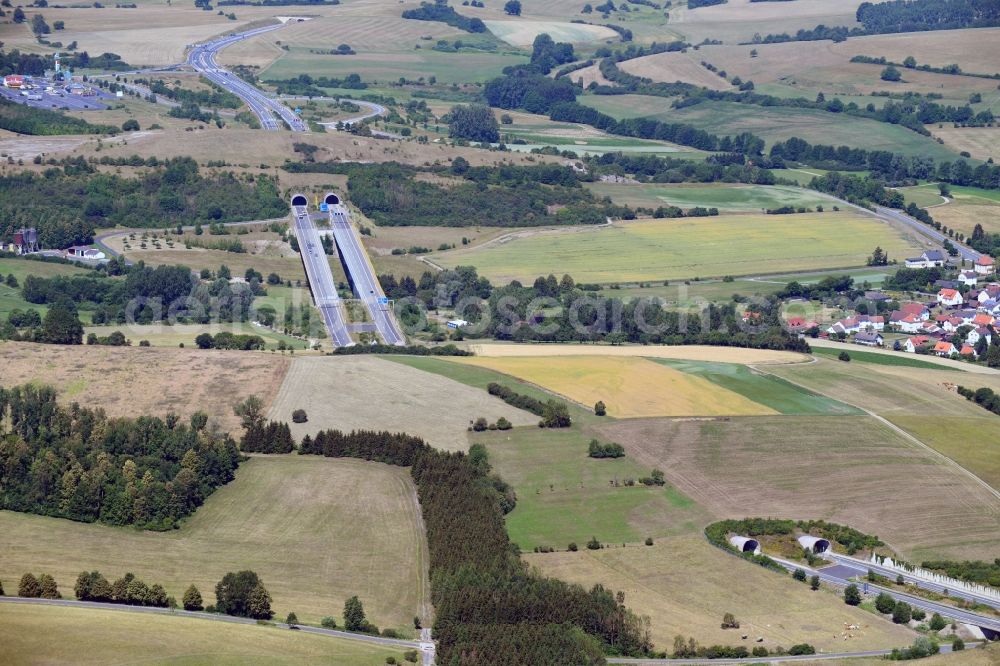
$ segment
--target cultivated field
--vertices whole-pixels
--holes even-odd
[[[951,202],[946,205],[935,206],[929,211],[935,220],[970,236],[977,224],[981,225],[987,233],[1000,233],[1000,195],[997,191],[983,190],[975,188],[955,187],[950,194]],[[936,187],[930,191],[937,192]]]
[[[813,208],[820,206],[830,207],[833,202],[829,197],[817,192],[790,186],[770,186],[731,184],[633,184],[596,182],[586,184],[597,196],[609,196],[615,203],[655,208],[660,206],[671,205],[686,209],[696,206],[713,207],[725,212],[759,212],[763,209],[773,209],[787,206]]]
[[[318,624],[323,615],[334,616],[342,627],[343,601],[356,593],[363,601],[370,622],[411,633],[414,614],[429,620],[425,544],[415,491],[406,469],[356,460],[291,455],[253,458],[240,466],[236,480],[215,492],[179,530],[165,533],[145,532],[0,510],[0,529],[6,535],[0,547],[0,579],[13,584],[26,571],[51,573],[66,596],[70,596],[79,571],[98,569],[110,579],[131,571],[148,583],[162,583],[168,594],[180,599],[188,585],[195,583],[208,603],[214,603],[214,586],[227,571],[256,570],[273,598],[272,608],[279,619],[293,610],[304,623]]]
[[[547,33],[554,41],[559,42],[581,43],[617,39],[617,33],[610,29],[603,26],[550,21],[541,21],[517,19],[515,20],[490,20],[485,22],[488,30],[501,40],[516,47],[530,47],[538,34]]]
[[[131,347],[65,346],[7,342],[0,342],[0,363],[3,367],[2,382],[4,387],[29,382],[50,384],[56,388],[63,402],[79,401],[91,407],[100,407],[113,416],[164,415],[171,411],[184,418],[201,409],[223,430],[237,434],[240,420],[233,415],[232,406],[249,395],[256,394],[268,405],[282,383],[289,361],[278,355],[228,351],[173,350]]]
[[[505,283],[513,279],[530,282],[539,275],[568,273],[581,282],[611,283],[615,282],[770,273],[863,265],[877,244],[893,256],[903,256],[914,247],[888,224],[848,212],[784,215],[723,215],[714,217],[650,220],[616,224],[610,227],[569,229],[508,236],[477,248],[453,250],[430,257],[441,266],[472,265],[494,282]]]
[[[716,134],[731,135],[749,131],[763,138],[769,145],[795,136],[815,144],[847,145],[861,148],[887,150],[913,156],[927,156],[943,160],[954,160],[957,154],[927,137],[900,126],[857,117],[810,109],[750,106],[731,102],[710,101],[679,109],[669,109],[669,101],[662,98],[646,98],[653,101],[643,100],[643,95],[621,95],[617,96],[584,96],[579,101],[617,118],[647,116],[666,122],[683,122]],[[660,108],[660,112],[646,111],[650,108]]]
[[[1000,159],[1000,128],[995,127],[989,128],[959,128],[947,126],[930,128],[934,137],[939,137],[951,148],[956,151],[968,151],[972,157],[984,161],[991,158],[995,160]],[[999,100],[993,98],[992,102],[995,106]]]
[[[696,51],[657,54],[623,62],[618,66],[626,71],[658,81],[672,82],[678,80],[719,89],[730,89],[727,82],[701,65],[704,60],[730,76],[753,81],[758,91],[784,97],[804,97],[812,100],[820,90],[829,98],[835,95],[863,106],[870,100],[880,107],[885,98],[865,99],[870,93],[883,90],[941,94],[949,101],[964,103],[971,93],[978,92],[985,98],[996,96],[995,82],[989,79],[933,73],[906,69],[900,82],[889,83],[880,79],[881,65],[849,62],[854,55],[885,57],[890,61],[900,63],[908,56],[914,56],[920,64],[936,66],[959,64],[966,72],[990,74],[996,72],[1000,49],[997,45],[1000,28],[927,32],[853,37],[843,42],[819,41],[737,45],[732,43],[702,46]]]
[[[671,7],[670,12],[670,25],[673,30],[684,35],[689,42],[696,43],[708,38],[721,40],[727,43],[751,40],[756,33],[763,35],[773,32],[787,31],[793,33],[799,29],[810,29],[819,24],[830,26],[842,25],[852,27],[856,25],[855,13],[860,1],[831,2],[827,0],[799,0],[789,3],[752,3],[747,0],[730,0],[725,4],[691,9]]]
[[[457,358],[456,362],[484,367],[511,375],[566,397],[584,406],[592,406],[599,400],[607,405],[608,415],[621,418],[655,416],[736,415],[773,414],[777,412],[735,392],[726,390],[708,380],[643,358],[620,356],[558,356],[544,359],[530,357],[475,357]]]
[[[308,341],[287,335],[268,328],[247,323],[216,323],[214,324],[179,324],[173,325],[151,324],[147,325],[137,324],[85,326],[84,332],[85,336],[93,333],[100,337],[105,337],[116,331],[120,331],[135,347],[143,340],[149,342],[151,347],[177,348],[181,344],[191,348],[195,348],[195,338],[202,333],[216,334],[223,332],[238,334],[257,335],[264,339],[266,349],[275,350],[281,342],[285,347],[302,351],[311,349]],[[321,339],[317,342],[322,346],[326,340]],[[314,312],[314,316],[320,316]]]
[[[51,606],[0,604],[0,653],[4,662],[12,666],[46,663],[104,664],[121,663],[123,655],[128,655],[128,661],[149,664],[184,664],[188,665],[265,663],[274,664],[334,664],[348,666],[381,666],[390,655],[402,664],[402,651],[352,640],[307,634],[270,627],[252,626],[188,618],[105,610],[70,608]]]
[[[755,365],[801,363],[808,360],[808,356],[793,352],[774,350],[692,345],[674,346],[656,345],[652,346],[630,345],[529,344],[487,343],[466,345],[477,357],[606,356],[637,356],[653,358],[749,364]]]
[[[294,361],[271,407],[270,418],[290,421],[293,409],[305,409],[310,420],[304,424],[291,424],[293,433],[298,438],[330,427],[348,431],[355,429],[375,429],[405,432],[422,437],[438,448],[463,451],[468,447],[467,430],[470,422],[481,415],[491,422],[502,416],[516,425],[535,425],[538,418],[527,412],[511,407],[485,392],[434,374],[424,372],[379,358],[363,355],[342,357],[302,358]]]
[[[805,372],[791,366],[768,368],[771,372],[812,389],[873,411],[910,432],[921,441],[954,460],[1000,490],[1000,450],[983,444],[1000,425],[1000,418],[958,395],[954,388],[960,384],[970,388],[990,387],[1000,392],[1000,374],[977,374],[946,369],[927,369],[901,366],[866,364],[860,368],[850,368],[845,364],[822,357]]]
[[[594,427],[605,439],[620,442],[637,462],[665,470],[667,481],[713,514],[733,518],[744,517],[751,506],[755,515],[829,519],[879,536],[911,561],[933,556],[967,558],[988,557],[995,551],[997,531],[1000,527],[1000,500],[953,464],[868,416],[818,417],[781,416],[722,419],[683,420],[655,419],[620,421]]]
[[[187,3],[175,5],[143,5],[134,9],[120,9],[110,6],[99,8],[46,8],[40,11],[50,25],[57,20],[65,21],[65,30],[54,33],[48,37],[67,43],[77,41],[79,50],[97,54],[108,52],[117,53],[127,62],[133,65],[167,65],[183,62],[185,46],[226,32],[238,30],[252,21],[273,17],[274,11],[269,8],[242,6],[234,8],[239,20],[232,21],[211,11],[204,11]],[[27,51],[42,51],[30,30],[32,12],[28,12],[28,21],[22,24],[0,24],[0,38],[8,48],[20,48]]]
[[[715,90],[732,90],[736,88],[729,81],[708,70],[700,64],[699,52],[692,53],[670,52],[641,57],[625,61],[619,64],[619,68],[627,73],[657,81],[670,83],[679,82],[686,83]]]
[[[670,651],[675,635],[692,636],[702,644],[746,645],[749,650],[759,636],[765,639],[760,643],[771,650],[807,641],[820,651],[843,652],[908,645],[915,638],[912,632],[874,615],[845,605],[838,595],[827,591],[811,592],[808,586],[738,559],[708,544],[700,534],[658,539],[652,547],[636,544],[599,550],[525,555],[525,559],[544,573],[589,587],[596,583],[625,594],[625,602],[636,614],[649,616],[652,639],[658,648]],[[720,628],[721,617],[729,611],[741,622],[738,630]],[[861,630],[845,630],[849,624],[861,625]],[[741,634],[750,636],[745,642],[740,640]]]

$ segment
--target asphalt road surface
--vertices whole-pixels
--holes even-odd
[[[853,575],[865,575],[869,568],[876,573],[895,580],[897,576],[902,575],[905,581],[918,587],[932,591],[940,594],[945,593],[952,597],[966,600],[1000,609],[1000,602],[995,598],[966,591],[935,582],[923,580],[887,567],[834,553],[827,553],[827,558],[836,562],[844,568],[849,568],[856,571]]]
[[[269,130],[279,130],[282,119],[292,131],[303,132],[307,130],[306,123],[296,114],[281,102],[268,96],[262,91],[218,65],[215,58],[219,51],[241,40],[281,28],[285,24],[275,24],[223,37],[208,43],[194,45],[188,53],[188,64],[211,81],[241,98],[260,121],[262,128]]]
[[[299,249],[306,271],[314,302],[321,313],[333,347],[351,346],[353,342],[345,322],[342,302],[338,295],[332,273],[319,235],[309,215],[307,206],[292,206],[293,228],[299,243]]]
[[[1000,631],[1000,619],[981,615],[912,595],[881,587],[872,583],[868,583],[869,592],[885,592],[898,601],[902,601],[931,613],[937,612],[943,617],[982,628],[991,631]],[[822,582],[839,587],[845,587],[854,582],[845,577],[844,564],[833,569],[813,569],[807,566],[771,556],[771,558],[790,571],[797,569],[802,569],[809,575],[817,574]],[[867,564],[865,570],[856,567],[858,576],[863,576],[867,571]],[[856,583],[861,588],[864,582]]]
[[[41,95],[42,100],[30,100],[26,97],[21,95],[19,90],[0,87],[0,95],[11,101],[34,108],[60,110],[65,107],[71,110],[105,110],[109,106],[100,100],[113,100],[115,97],[100,93],[90,96],[76,95],[64,92],[57,94],[39,89],[28,91],[32,94]]]
[[[948,237],[937,230],[899,211],[883,207],[876,207],[876,214],[884,219],[888,219],[909,226],[922,235],[943,246],[945,240],[950,240],[957,249],[961,258],[974,262],[984,255]]]
[[[331,204],[329,208],[330,222],[335,241],[351,278],[357,297],[364,303],[379,334],[386,344],[395,345],[405,345],[405,338],[396,320],[394,312],[379,283],[372,265],[357,233],[350,222],[346,208],[339,204]]]

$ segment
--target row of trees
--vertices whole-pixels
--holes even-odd
[[[289,453],[294,449],[295,443],[287,423],[278,421],[266,421],[263,409],[263,402],[256,395],[251,395],[243,401],[234,406],[234,414],[240,418],[244,433],[240,442],[240,449],[245,452],[272,453]],[[305,414],[303,410],[295,410],[302,411],[303,421]]]
[[[78,600],[103,602],[152,607],[176,607],[176,601],[167,595],[163,586],[159,584],[148,585],[131,573],[127,574],[111,583],[97,570],[89,572],[81,572],[77,578],[74,588],[75,595]]]
[[[515,407],[525,410],[542,417],[538,427],[562,428],[571,426],[571,421],[567,405],[563,402],[552,399],[543,402],[533,397],[518,393],[507,387],[491,381],[487,387],[488,392]]]
[[[625,608],[622,597],[595,585],[590,591],[530,572],[517,556],[504,527],[501,505],[502,493],[491,480],[484,450],[470,455],[435,451],[420,439],[401,434],[363,432],[347,434],[327,430],[320,443],[303,441],[300,452],[328,455],[342,455],[408,466],[416,483],[429,542],[432,598],[436,611],[435,632],[438,643],[438,657],[443,663],[492,664],[499,653],[512,663],[552,663],[601,664],[604,651],[635,656],[648,653],[652,645],[638,618]]]
[[[0,128],[20,134],[33,135],[92,134],[104,134],[113,135],[120,132],[116,126],[92,124],[82,119],[70,116],[58,111],[28,106],[0,97]]]
[[[241,458],[233,439],[207,431],[207,415],[197,412],[186,425],[173,413],[165,417],[110,418],[101,410],[93,410],[73,404],[66,408],[56,403],[56,393],[51,387],[27,385],[0,389],[0,508],[78,520],[161,530],[170,529],[181,519],[191,514],[217,487],[231,481]]]
[[[471,33],[484,33],[487,29],[483,21],[475,16],[471,18],[460,14],[447,4],[447,0],[436,0],[432,2],[423,1],[418,8],[402,11],[402,18],[407,19],[441,22]]]

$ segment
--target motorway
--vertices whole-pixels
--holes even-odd
[[[304,263],[310,288],[316,307],[320,310],[331,341],[335,348],[354,345],[345,322],[343,304],[338,295],[330,266],[317,230],[310,217],[307,205],[292,205],[293,229],[298,240],[300,254]],[[295,202],[301,195],[296,195]]]
[[[215,59],[219,51],[241,40],[281,28],[286,24],[280,23],[223,37],[207,43],[194,45],[188,53],[187,63],[204,76],[226,90],[241,98],[260,121],[262,128],[268,130],[279,130],[282,120],[293,132],[303,132],[307,130],[307,125],[302,119],[284,104],[268,96],[262,91],[218,65]]]
[[[350,222],[347,210],[334,195],[327,195],[326,199],[329,209],[330,222],[336,244],[340,252],[357,296],[365,305],[379,334],[386,344],[399,346],[405,344],[405,338],[396,320],[392,307],[387,300],[378,280],[373,267],[358,234]]]
[[[877,574],[893,579],[901,575],[906,582],[927,590],[984,605],[1000,610],[1000,601],[996,598],[978,594],[931,581],[924,580],[892,568],[835,553],[826,553],[825,556],[840,565],[858,570],[860,574],[865,575],[870,568]]]
[[[991,631],[1000,632],[1000,619],[981,615],[960,609],[953,606],[933,601],[917,596],[882,587],[871,583],[866,583],[870,592],[885,592],[898,601],[902,601],[931,613],[939,613],[943,617]],[[821,581],[838,587],[844,587],[855,582],[850,579],[856,577],[864,578],[867,572],[867,563],[864,570],[857,567],[863,565],[848,566],[838,562],[837,566],[824,569],[816,569],[797,563],[770,556],[775,561],[790,571],[801,569],[809,575],[817,574]],[[859,584],[861,588],[864,584],[863,579]]]

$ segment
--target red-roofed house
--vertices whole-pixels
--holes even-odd
[[[926,345],[930,342],[930,338],[926,336],[913,336],[915,337],[908,338],[904,344],[904,350],[910,353],[915,353],[917,349]]]
[[[922,320],[927,320],[930,315],[928,308],[924,305],[920,303],[906,303],[901,306],[900,309],[904,314],[911,314]]]
[[[986,255],[984,255],[976,260],[974,267],[975,272],[982,275],[988,275],[994,273],[994,263],[993,259]]]
[[[988,314],[983,313],[978,313],[974,318],[971,324],[978,327],[983,326],[993,325],[995,322],[995,318]]]
[[[959,352],[961,356],[970,356],[974,358],[979,356],[978,355],[973,347],[967,344],[961,348],[960,352]]]
[[[941,305],[949,307],[956,307],[961,305],[964,303],[964,299],[961,293],[954,289],[941,289],[937,295],[937,302]]]
[[[950,356],[955,353],[957,353],[955,346],[950,342],[942,341],[937,342],[933,348],[933,353],[939,356],[945,357]]]

